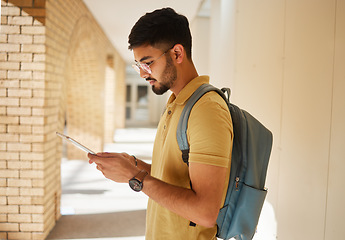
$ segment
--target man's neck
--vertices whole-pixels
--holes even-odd
[[[183,65],[179,70],[177,76],[174,86],[170,89],[174,94],[176,97],[184,87],[191,81],[195,78],[199,76],[193,63],[194,62],[188,62],[188,64]]]

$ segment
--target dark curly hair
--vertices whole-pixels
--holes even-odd
[[[138,20],[133,27],[128,37],[129,49],[132,50],[133,48],[147,44],[165,50],[167,50],[162,48],[172,47],[176,44],[181,44],[184,48],[186,52],[187,57],[191,60],[191,54],[192,40],[188,19],[184,16],[175,12],[172,8],[163,8],[154,11],[150,13],[147,13]]]

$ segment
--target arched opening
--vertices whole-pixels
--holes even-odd
[[[104,72],[101,67],[101,63],[95,49],[96,45],[92,38],[87,33],[87,27],[76,28],[77,33],[72,36],[69,54],[67,62],[65,75],[66,101],[65,127],[64,131],[70,136],[80,141],[85,145],[90,147],[94,151],[101,151],[103,147],[104,135]],[[66,144],[67,159],[86,159],[86,154],[73,146],[74,145]]]

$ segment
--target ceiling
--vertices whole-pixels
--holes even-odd
[[[177,12],[184,15],[191,21],[198,13],[202,5],[205,0],[128,0],[83,0],[117,50],[126,62],[129,63],[133,61],[133,56],[130,50],[128,50],[128,36],[132,27],[141,16],[148,12],[152,12],[153,10],[165,7],[171,7]]]

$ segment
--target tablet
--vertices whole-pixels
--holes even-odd
[[[68,141],[73,144],[73,145],[86,152],[91,154],[96,155],[96,153],[91,150],[70,137],[65,135],[58,132],[56,132],[57,135],[62,138]]]

